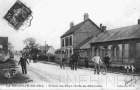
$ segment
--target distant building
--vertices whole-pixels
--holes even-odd
[[[42,46],[44,45],[40,46],[39,47],[38,49],[40,50],[41,54],[45,54],[43,55],[47,54],[49,47],[50,46],[46,45]]]
[[[39,49],[40,50],[42,54],[48,54],[49,53],[50,54],[54,54],[55,52],[55,48],[54,50],[53,46],[45,45],[47,46],[40,46]]]
[[[3,51],[6,53],[8,52],[8,37],[0,37],[0,52]]]
[[[55,49],[53,46],[49,46],[51,47],[49,48],[47,53],[52,54],[54,55],[56,50]]]
[[[106,53],[111,57],[112,63],[113,66],[129,64],[129,65],[133,65],[137,68],[140,68],[140,20],[138,20],[138,24],[136,25],[129,26],[115,29],[111,30],[106,30],[101,33],[95,38],[92,39],[91,48],[93,57],[95,55],[101,55],[99,56],[104,57]]]
[[[90,19],[88,14],[86,12],[84,15],[84,20],[80,23],[76,25],[75,26],[73,22],[70,23],[70,27],[69,30],[66,31],[61,37],[61,49],[63,49],[66,53],[66,54],[68,57],[72,54],[75,49],[81,49],[79,48],[83,45],[83,41],[85,43],[87,42],[94,37],[95,37],[101,32],[100,27],[99,27]],[[89,47],[84,47],[87,48],[91,48]]]

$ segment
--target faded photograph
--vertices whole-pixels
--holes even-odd
[[[140,90],[140,0],[0,0],[0,90],[11,89],[16,90],[29,89],[68,90],[117,90],[121,89],[126,90]]]

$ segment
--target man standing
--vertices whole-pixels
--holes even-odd
[[[72,67],[73,70],[77,70],[78,61],[79,57],[78,53],[74,52],[71,57],[71,61]]]
[[[102,63],[100,56],[94,56],[92,59],[92,60],[94,63],[95,71],[95,75],[96,73],[99,74],[100,72],[100,66]]]
[[[85,67],[88,68],[89,64],[88,63],[88,59],[89,58],[85,57]]]
[[[66,61],[65,52],[63,51],[61,51],[61,57],[60,68],[62,69],[66,68],[64,66],[65,59]]]
[[[72,60],[73,56],[72,54],[71,57],[69,59],[69,65],[71,69],[72,71],[73,69],[73,58]]]
[[[104,62],[107,68],[111,67],[110,66],[110,58],[107,53],[103,59]]]
[[[29,62],[28,62],[26,57],[22,55],[18,64],[20,64],[22,69],[22,73],[25,74],[27,74],[27,69],[26,64],[28,63],[29,65]]]

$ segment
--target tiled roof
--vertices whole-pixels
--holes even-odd
[[[76,47],[77,48],[79,48],[90,40],[94,37],[93,35],[89,37],[83,41],[79,43]]]
[[[83,26],[86,21],[88,21],[92,22],[93,26],[94,24],[99,30],[99,28],[92,20],[88,19],[84,21],[76,25],[75,25],[64,33],[61,37],[61,38],[71,34],[75,32],[75,31],[80,29],[81,27],[82,26]]]
[[[131,25],[133,26],[129,26],[115,29],[105,31],[101,33],[95,38],[93,38],[92,43],[104,42],[113,41],[122,40],[129,39],[140,38],[140,25]]]

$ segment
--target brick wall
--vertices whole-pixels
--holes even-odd
[[[88,21],[86,22],[85,23],[79,30],[77,30],[74,34],[74,39],[73,37],[74,41],[73,40],[74,47],[79,44],[79,43],[83,41],[92,35],[96,36],[99,32],[98,28],[91,23],[93,22]]]

